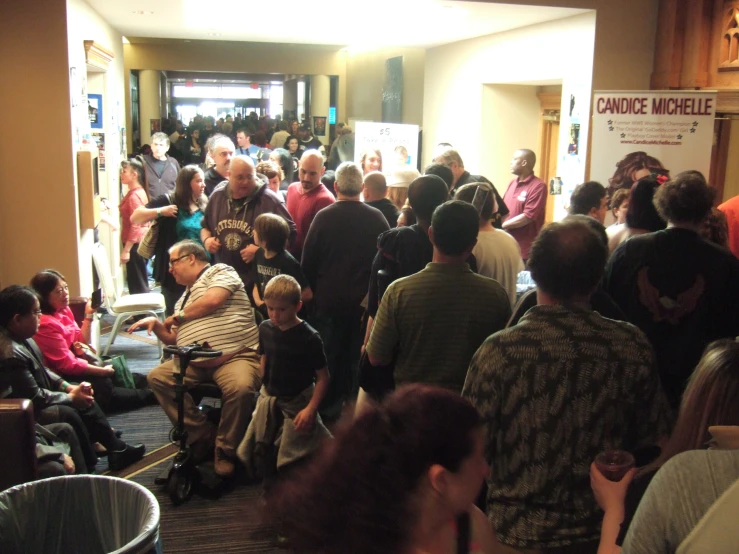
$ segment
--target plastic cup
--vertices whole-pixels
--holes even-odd
[[[596,457],[595,462],[597,468],[609,481],[616,482],[620,481],[635,464],[635,460],[632,454],[626,451],[620,450],[608,450],[601,453]]]

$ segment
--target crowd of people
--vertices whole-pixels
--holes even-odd
[[[713,191],[702,174],[691,170],[671,177],[640,175],[624,193],[591,181],[574,188],[567,218],[544,226],[547,185],[535,175],[535,152],[524,148],[512,154],[512,178],[501,195],[492,181],[466,170],[461,153],[442,143],[422,173],[389,160],[373,149],[326,170],[336,148],[344,148],[351,133],[340,135],[327,155],[300,126],[280,122],[275,130],[228,119],[217,123],[206,120],[173,138],[158,133],[152,137],[152,153],[123,163],[120,177],[129,189],[121,204],[123,253],[131,293],[146,279],[146,262],[136,251],[151,222],[158,222],[153,274],[166,299],[167,319],[141,318],[129,330],[145,329],[166,344],[206,343],[223,354],[217,359],[195,359],[187,370],[186,384],[214,381],[223,393],[221,421],[214,426],[187,395],[184,420],[195,459],[213,458],[216,475],[228,480],[242,464],[250,477],[264,479],[267,515],[299,551],[333,553],[357,552],[624,553],[674,552],[697,532],[731,516],[724,494],[738,495],[739,450],[739,261],[728,248],[727,220],[713,210]],[[162,360],[138,390],[121,392],[109,383],[110,369],[79,358],[76,343],[89,343],[88,319],[78,329],[68,309],[68,290],[62,274],[47,269],[32,278],[31,288],[15,285],[0,292],[0,390],[33,400],[39,424],[70,423],[81,448],[82,471],[93,469],[98,441],[118,468],[141,457],[144,447],[125,445],[110,427],[98,403],[135,405],[155,399],[175,423],[174,360]],[[630,452],[635,467],[612,481],[593,461],[604,451]],[[516,280],[527,270],[537,287],[519,298]],[[189,151],[182,168],[165,153],[180,143]],[[711,552],[729,552],[722,541]],[[610,209],[615,223],[604,227]],[[201,166],[206,153],[214,165]]]

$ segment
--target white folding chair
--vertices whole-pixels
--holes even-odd
[[[130,294],[119,298],[116,292],[105,248],[101,243],[96,243],[93,248],[93,261],[99,277],[104,296],[104,306],[108,314],[116,317],[109,340],[102,355],[107,355],[110,347],[114,342],[118,332],[128,318],[138,315],[152,315],[163,321],[165,312],[165,300],[163,295],[159,293]],[[161,341],[157,340],[160,359],[163,353]]]

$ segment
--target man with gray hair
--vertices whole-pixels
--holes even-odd
[[[324,342],[331,379],[328,392],[320,409],[321,417],[330,421],[339,418],[344,400],[351,400],[358,390],[357,370],[362,340],[360,326],[362,310],[361,303],[367,293],[371,268],[375,254],[378,236],[390,228],[382,213],[360,201],[363,179],[361,169],[353,162],[344,162],[337,168],[335,187],[338,201],[318,212],[310,227],[303,247],[302,262],[303,271],[314,293],[315,315],[309,322],[319,331]]]
[[[204,177],[205,185],[205,194],[210,197],[217,185],[227,180],[229,172],[231,160],[235,152],[235,148],[231,139],[224,135],[217,134],[209,138],[206,145],[209,154],[216,164],[206,172]]]
[[[152,135],[151,140],[151,147],[152,153],[143,156],[146,175],[147,187],[147,191],[150,199],[169,193],[174,193],[176,179],[180,169],[179,163],[173,158],[167,155],[170,145],[170,139],[165,133],[157,132]]]
[[[433,162],[441,163],[450,168],[453,174],[454,178],[453,184],[450,190],[450,196],[454,195],[458,189],[467,184],[480,182],[487,183],[492,188],[498,209],[493,214],[491,218],[491,222],[495,228],[502,228],[502,220],[509,214],[509,210],[504,201],[491,181],[481,175],[473,175],[466,171],[463,161],[458,151],[451,148],[442,151],[434,158]]]

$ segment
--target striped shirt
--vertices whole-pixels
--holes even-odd
[[[221,350],[224,355],[234,354],[246,348],[256,351],[259,343],[259,333],[254,318],[252,306],[247,296],[241,279],[238,274],[231,266],[224,264],[216,264],[207,268],[193,285],[189,287],[177,302],[175,308],[176,313],[203,297],[210,288],[220,287],[233,293],[224,304],[213,312],[200,318],[185,322],[177,328],[177,346],[185,346],[196,342],[202,344],[206,342],[215,350]]]
[[[504,328],[511,313],[507,292],[495,280],[473,273],[466,263],[432,263],[420,272],[393,282],[382,299],[367,348],[368,354],[382,360],[392,360],[396,349],[394,376],[397,384],[420,382],[439,386],[461,393],[470,362],[476,350],[488,336]]]

